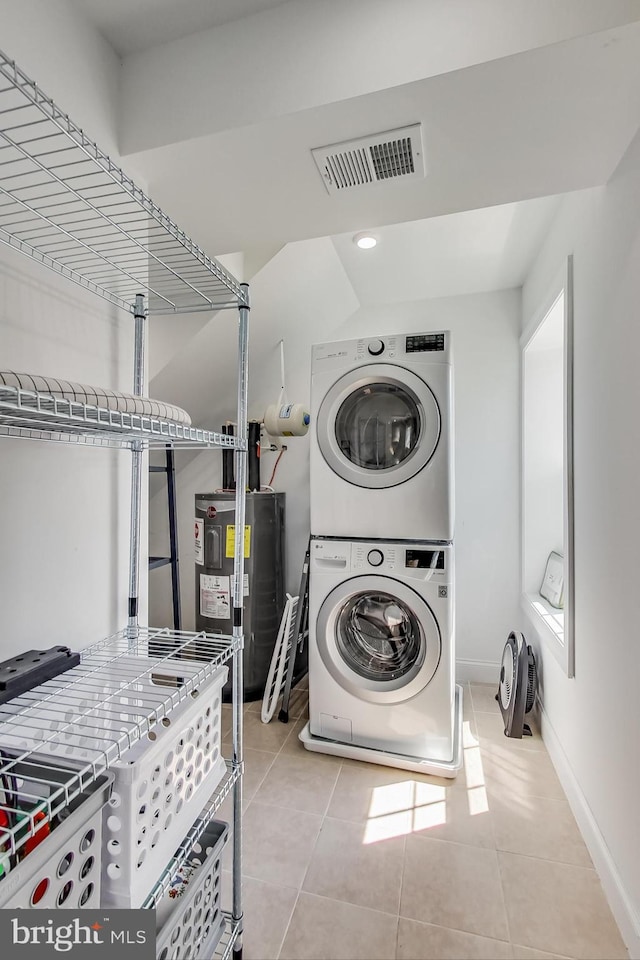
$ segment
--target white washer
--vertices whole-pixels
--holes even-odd
[[[314,345],[312,353],[310,488],[311,534],[317,536],[413,539],[448,542],[453,539],[453,451],[451,334],[447,331],[387,336]]]
[[[299,737],[308,749],[451,776],[456,774],[461,762],[460,709],[456,709],[453,596],[453,547],[413,542],[315,540],[311,540],[309,616],[309,680],[310,722]]]

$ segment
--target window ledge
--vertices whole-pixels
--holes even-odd
[[[529,617],[540,638],[544,641],[559,655],[559,659],[564,660],[565,643],[564,638],[564,610],[553,607],[542,597],[538,594],[525,593],[522,598],[523,607],[525,612]]]

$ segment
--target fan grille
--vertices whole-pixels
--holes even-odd
[[[505,710],[509,708],[510,703],[513,690],[514,678],[516,666],[516,651],[511,645],[507,645],[503,651],[501,675],[500,686],[500,694],[502,705]]]
[[[525,709],[525,713],[529,713],[534,706],[537,688],[537,675],[535,659],[530,647],[529,648],[528,679],[526,704]]]

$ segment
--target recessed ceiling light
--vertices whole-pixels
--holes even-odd
[[[376,246],[377,242],[377,238],[371,234],[365,233],[358,233],[353,238],[354,243],[361,249],[370,249]]]

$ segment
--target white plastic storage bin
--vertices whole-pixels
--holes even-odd
[[[222,822],[212,821],[207,827],[189,862],[158,904],[156,914],[157,931],[156,940],[156,955],[159,960],[212,960],[215,950],[223,932],[225,920],[221,911],[221,886],[222,854],[228,835],[228,825]]]
[[[12,870],[0,880],[0,908],[95,908],[100,906],[102,810],[109,797],[114,775],[108,773],[101,776],[83,793],[73,801],[60,822],[42,842],[36,847]],[[3,860],[8,860],[8,854],[2,854]]]
[[[102,905],[117,908],[135,908],[141,906],[168,861],[226,773],[226,764],[221,755],[221,693],[229,670],[222,666],[213,676],[204,682],[111,767],[115,777],[112,797],[104,812],[102,879]]]

